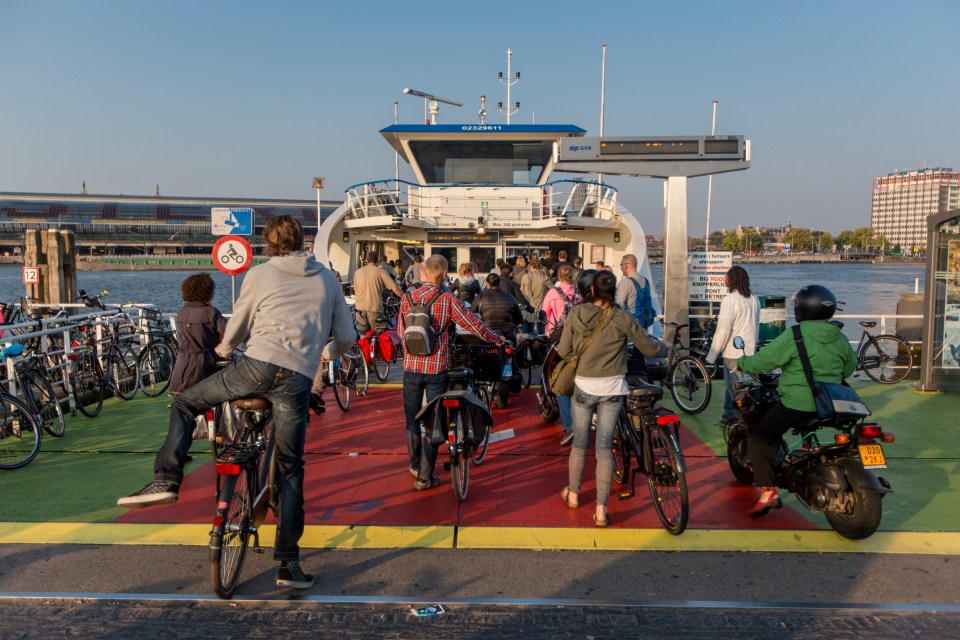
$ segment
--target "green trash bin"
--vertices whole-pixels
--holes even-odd
[[[758,339],[762,341],[770,341],[776,338],[786,330],[786,298],[783,296],[759,296],[760,310],[760,322]]]

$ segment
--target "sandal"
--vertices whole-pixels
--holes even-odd
[[[596,513],[593,513],[593,522],[597,528],[606,528],[609,523],[609,516],[605,519],[601,520],[597,518]]]
[[[579,507],[579,504],[574,504],[570,501],[570,497],[571,491],[568,485],[560,493],[562,499],[564,503],[568,508],[575,509]]]

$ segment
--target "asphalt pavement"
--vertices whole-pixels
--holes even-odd
[[[750,638],[955,637],[960,617],[960,557],[934,555],[662,552],[543,551],[439,549],[309,550],[301,555],[304,568],[318,577],[314,588],[303,592],[279,589],[274,584],[276,565],[268,553],[249,556],[238,592],[231,603],[216,601],[209,586],[210,565],[206,548],[181,546],[5,545],[0,548],[0,610],[4,638],[49,637],[302,637],[331,637],[532,638],[605,637]],[[417,619],[410,607],[442,604],[445,614]]]

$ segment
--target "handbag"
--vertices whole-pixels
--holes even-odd
[[[872,414],[857,393],[852,388],[845,384],[814,382],[812,374],[812,370],[807,352],[802,337],[800,325],[794,325],[792,329],[798,353],[804,372],[813,395],[817,414],[820,419],[862,418]]]
[[[607,324],[612,316],[613,307],[609,307],[602,312],[603,320],[599,321],[578,347],[573,355],[560,361],[551,372],[550,381],[550,387],[552,392],[557,395],[568,396],[572,395],[574,391],[576,371],[579,359],[585,350],[592,342],[601,329]]]

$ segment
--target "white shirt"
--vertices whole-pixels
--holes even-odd
[[[731,359],[736,359],[744,355],[753,355],[756,349],[756,345],[759,328],[759,300],[754,294],[745,299],[739,292],[735,291],[728,294],[721,303],[718,320],[711,347],[706,359],[710,363],[715,362],[718,356]],[[742,337],[744,341],[744,350],[738,349],[733,346],[733,339],[736,335]]]
[[[600,378],[591,378],[575,376],[575,385],[588,394],[601,397],[628,395],[630,390],[625,378],[623,375],[619,375]]]

